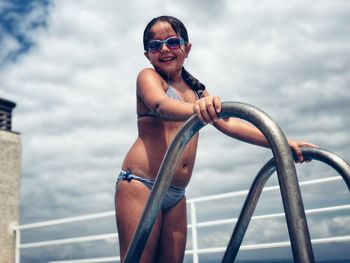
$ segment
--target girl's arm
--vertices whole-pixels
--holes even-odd
[[[266,147],[270,147],[268,142],[264,135],[261,132],[261,131],[251,124],[247,122],[237,118],[229,118],[229,120],[219,120],[212,124],[219,130],[227,135],[240,140],[246,142],[256,145]],[[295,153],[298,159],[297,162],[305,162],[302,152],[300,148],[303,147],[318,147],[315,145],[304,141],[296,140],[287,140],[290,147]]]
[[[205,97],[196,103],[195,108],[195,112],[203,123],[210,123],[219,130],[225,134],[229,136],[240,140],[246,142],[260,146],[266,147],[270,147],[268,142],[264,135],[256,127],[249,123],[243,120],[236,118],[231,118],[223,120],[222,119],[218,119],[217,114],[214,117],[212,112],[205,112],[205,109],[213,108],[216,113],[219,113],[221,110],[221,103],[220,98],[211,96],[205,91]],[[296,154],[298,158],[298,162],[303,162],[304,160],[300,147],[308,146],[309,147],[318,147],[315,145],[307,142],[296,140],[288,140],[289,145]]]

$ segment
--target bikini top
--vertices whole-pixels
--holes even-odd
[[[168,85],[168,89],[166,91],[166,95],[170,98],[181,101],[183,101],[183,99],[179,96],[175,90],[175,88],[170,85]],[[139,118],[148,116],[157,117],[158,117],[157,113],[152,110],[148,111],[150,112],[139,114],[137,117]],[[196,95],[197,99],[197,100],[203,97],[204,95],[202,90],[197,90],[199,91],[194,91]]]

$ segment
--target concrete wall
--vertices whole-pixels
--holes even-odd
[[[8,131],[0,130],[0,263],[11,263],[15,262],[15,238],[13,230],[13,226],[19,225],[19,211],[20,189],[21,158],[21,142],[19,134]]]

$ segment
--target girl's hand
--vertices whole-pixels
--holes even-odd
[[[308,162],[310,161],[309,159],[305,159],[300,148],[303,147],[313,147],[317,148],[318,146],[315,145],[307,142],[296,140],[289,140],[288,143],[292,150],[296,155],[298,159],[295,161],[298,163]]]
[[[194,114],[196,114],[202,123],[205,124],[209,123],[214,124],[212,123],[218,120],[218,113],[220,113],[221,109],[221,99],[217,96],[207,96],[198,100],[194,103],[193,108]]]

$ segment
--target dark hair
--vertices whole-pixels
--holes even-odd
[[[186,45],[189,41],[187,30],[183,23],[178,19],[174,17],[170,16],[158,16],[160,17],[153,18],[147,25],[144,31],[143,38],[143,40],[144,50],[147,51],[149,41],[154,37],[152,32],[151,31],[152,27],[158,22],[168,22],[171,26],[175,32],[177,34],[182,38],[184,39]],[[199,96],[203,96],[201,91],[205,90],[205,85],[200,82],[199,80],[194,77],[183,67],[182,68],[182,77],[187,84],[195,91],[196,91]]]

